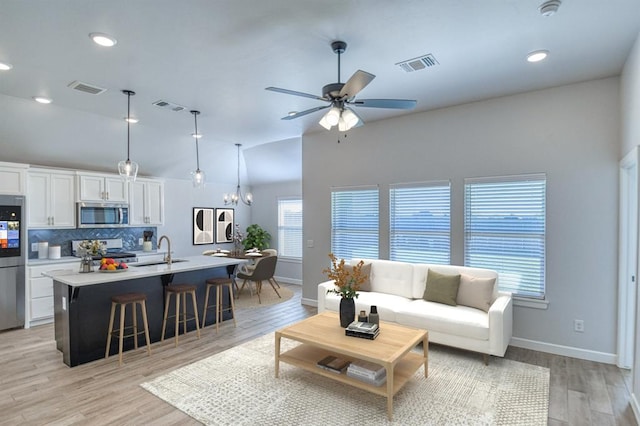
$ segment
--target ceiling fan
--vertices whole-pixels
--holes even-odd
[[[356,100],[355,96],[374,79],[375,75],[358,69],[345,84],[340,82],[340,55],[346,51],[347,43],[343,41],[333,41],[331,45],[333,52],[338,55],[338,82],[328,84],[323,87],[321,96],[275,87],[267,87],[266,90],[292,95],[315,99],[328,103],[325,105],[298,112],[292,113],[282,118],[282,120],[291,120],[327,108],[331,108],[322,118],[319,123],[329,131],[336,124],[340,131],[346,131],[352,128],[363,124],[362,120],[350,106],[376,108],[401,109],[413,109],[416,105],[416,100],[396,99],[362,99]]]

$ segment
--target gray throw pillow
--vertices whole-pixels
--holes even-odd
[[[457,305],[456,300],[460,283],[460,274],[454,275],[448,275],[439,273],[429,269],[427,275],[426,287],[423,297],[425,300],[455,306]]]
[[[495,283],[495,278],[481,278],[469,276],[470,275],[461,274],[459,290],[457,296],[457,304],[475,308],[488,312],[492,302]]]

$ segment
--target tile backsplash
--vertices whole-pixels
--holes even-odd
[[[143,237],[143,231],[153,231],[152,243],[154,250],[157,246],[157,227],[129,227],[127,228],[96,228],[74,229],[54,229],[32,230],[28,230],[28,259],[34,259],[38,257],[38,251],[31,251],[31,244],[41,242],[48,242],[49,246],[56,245],[61,246],[61,256],[72,256],[71,245],[71,240],[100,239],[106,239],[121,238],[123,242],[123,249],[133,251],[142,251],[142,245],[138,244],[139,239]]]

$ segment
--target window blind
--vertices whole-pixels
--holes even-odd
[[[529,175],[516,177],[477,179],[465,179],[465,266],[490,268],[499,271],[499,289],[524,297],[545,298],[545,240],[546,218],[546,175]]]
[[[393,185],[390,189],[390,260],[402,261],[414,263],[425,263],[450,264],[450,182],[432,182],[428,183],[405,185]]]
[[[331,193],[331,252],[338,258],[346,259],[359,258],[378,259],[379,235],[379,189],[368,187],[359,189],[333,189]]]
[[[278,250],[279,256],[300,259],[302,258],[303,224],[303,211],[301,199],[278,199]]]

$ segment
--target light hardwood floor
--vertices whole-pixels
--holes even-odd
[[[119,424],[187,425],[199,423],[141,388],[139,384],[154,378],[174,369],[248,341],[316,313],[316,308],[300,305],[300,286],[287,286],[295,291],[295,296],[287,302],[265,307],[237,310],[238,327],[234,329],[232,321],[225,322],[217,335],[214,327],[205,328],[199,341],[193,332],[181,338],[179,347],[174,349],[173,340],[152,344],[152,357],[147,357],[144,349],[125,353],[123,367],[118,367],[117,356],[72,368],[63,365],[61,354],[56,350],[52,325],[39,326],[26,330],[16,330],[0,333],[0,425],[86,424],[90,425]],[[549,425],[637,425],[629,404],[630,373],[614,366],[579,360],[516,348],[509,348],[506,358],[551,368],[549,418]],[[480,354],[468,354],[482,362]]]

